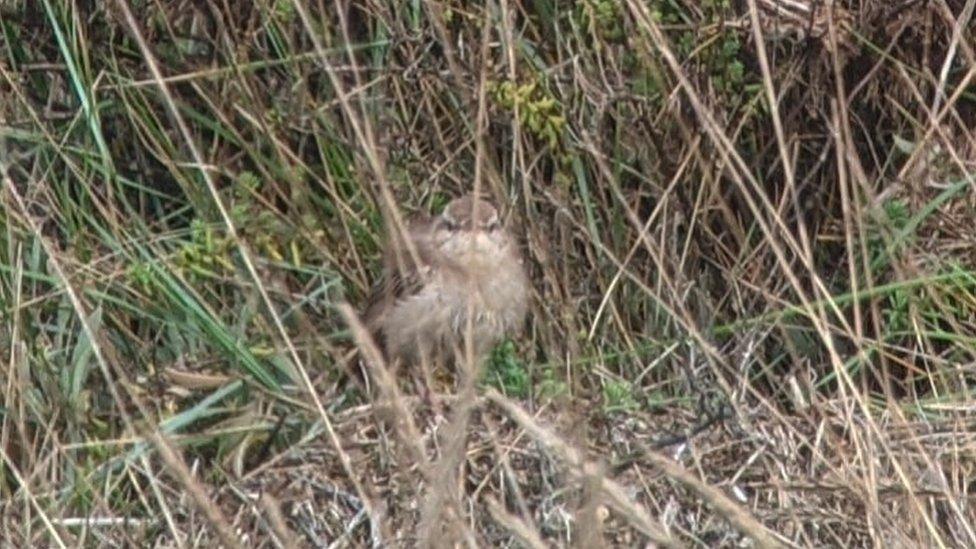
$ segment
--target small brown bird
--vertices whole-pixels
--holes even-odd
[[[435,218],[424,217],[409,222],[405,237],[410,245],[393,238],[386,250],[383,278],[365,315],[366,324],[388,360],[414,363],[423,360],[439,361],[451,358],[456,351],[465,352],[465,334],[470,333],[474,357],[481,358],[502,338],[521,329],[527,311],[529,284],[515,241],[502,226],[497,209],[484,198],[476,199],[470,194],[455,199],[448,204],[441,215]]]

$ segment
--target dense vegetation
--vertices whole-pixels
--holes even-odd
[[[478,546],[836,546],[974,546],[976,327],[976,27],[971,0],[503,0],[321,1],[307,0],[10,0],[0,4],[0,526],[2,546],[361,546],[473,545]],[[532,314],[525,334],[496,348],[477,380],[442,374],[434,401],[417,398],[407,370],[360,385],[349,378],[354,339],[346,303],[358,311],[379,270],[379,251],[393,213],[432,212],[475,185],[490,192],[518,236],[533,280]]]

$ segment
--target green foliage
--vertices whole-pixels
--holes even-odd
[[[707,74],[714,89],[731,100],[737,99],[742,92],[745,78],[745,68],[740,59],[742,46],[739,31],[724,24],[732,14],[730,0],[705,0],[701,5],[704,18],[701,26],[697,32],[693,47],[699,50],[697,54],[699,58],[703,73]]]
[[[190,225],[190,238],[181,245],[174,258],[174,267],[182,275],[189,280],[194,281],[204,278],[213,278],[222,273],[233,272],[233,264],[228,256],[233,246],[231,239],[227,235],[218,234],[213,225],[207,223],[199,219],[194,219]]]
[[[634,395],[632,383],[622,380],[611,380],[606,381],[603,386],[603,405],[605,413],[624,412],[632,412],[638,410],[640,406]]]
[[[307,214],[298,218],[299,224],[289,223],[258,199],[261,189],[261,179],[251,172],[245,171],[238,176],[238,185],[233,186],[231,212],[231,219],[242,238],[263,255],[275,262],[286,263],[298,267],[308,262],[307,256],[315,254],[315,250],[297,229],[301,227],[315,227],[318,221]],[[307,200],[303,194],[301,185],[291,185],[293,203],[300,205],[306,204]],[[313,232],[311,236],[321,238],[324,233],[320,229]]]
[[[439,213],[443,211],[452,198],[452,195],[442,192],[437,192],[432,196],[431,201],[432,211]]]
[[[153,269],[151,264],[145,261],[133,261],[127,266],[126,274],[128,283],[137,287],[140,291],[148,296],[152,296],[154,294],[156,283]]]
[[[745,68],[739,58],[741,46],[738,34],[730,31],[723,31],[721,37],[716,46],[709,51],[710,55],[706,56],[712,78],[713,83],[717,90],[729,94],[734,94],[740,91],[744,82]]]
[[[910,323],[909,310],[911,302],[911,292],[908,290],[899,290],[891,293],[884,301],[882,307],[882,313],[885,323],[885,330],[891,332],[902,332],[906,330],[910,327]]]
[[[284,25],[290,23],[296,14],[293,2],[289,0],[275,0],[273,7],[273,12],[275,16],[281,20]]]
[[[541,378],[536,385],[536,394],[538,399],[544,401],[554,400],[566,397],[569,393],[569,389],[565,379],[558,370],[552,367],[545,367],[541,373]]]
[[[681,63],[700,78],[707,80],[711,98],[730,104],[740,102],[742,96],[754,93],[751,89],[745,66],[742,60],[742,30],[724,24],[736,15],[729,0],[711,0],[700,2],[695,10],[685,10],[680,2],[672,0],[653,0],[649,6],[652,19],[665,30],[671,47]],[[634,93],[660,101],[662,97],[662,90],[668,90],[671,86],[666,84],[657,60],[642,52],[627,49],[621,53],[626,70],[632,75],[628,80]]]
[[[874,219],[875,223],[870,223],[867,228],[867,248],[870,265],[880,266],[889,263],[893,255],[908,242],[904,241],[892,246],[894,235],[900,234],[908,225],[911,217],[911,213],[907,204],[903,200],[893,199],[883,203],[879,212],[869,218]]]
[[[493,349],[488,361],[483,380],[489,385],[497,389],[508,396],[516,398],[526,398],[529,394],[531,382],[530,377],[525,365],[518,356],[514,342],[507,340]]]
[[[608,42],[620,42],[625,36],[625,30],[623,24],[624,19],[621,12],[621,3],[616,0],[584,0],[577,4],[577,16],[581,26],[600,39],[594,44],[597,49],[601,48],[600,40]]]
[[[669,0],[652,0],[650,3],[650,11],[652,19],[658,24],[671,25],[675,25],[686,21],[687,20],[685,15],[676,2]]]
[[[701,3],[702,8],[708,12],[714,13],[721,10],[728,10],[731,6],[731,0],[702,0]]]
[[[535,81],[520,85],[511,81],[505,81],[498,83],[490,83],[489,90],[497,104],[507,111],[513,112],[517,111],[529,133],[553,149],[558,147],[566,122],[560,105],[557,100]]]

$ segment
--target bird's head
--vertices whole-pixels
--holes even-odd
[[[500,217],[496,208],[485,198],[469,194],[457,198],[451,201],[437,219],[435,227],[444,252],[459,256],[481,256],[497,252],[503,244],[504,238]]]

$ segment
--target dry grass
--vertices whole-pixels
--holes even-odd
[[[976,27],[973,0],[702,0],[363,1],[13,0],[0,4],[0,518],[1,546],[305,547],[382,546],[974,546],[976,323]],[[410,212],[435,210],[451,197],[476,187],[492,195],[520,239],[534,283],[532,315],[525,336],[500,346],[485,364],[437,376],[432,402],[415,394],[414,371],[372,360],[364,386],[348,377],[353,349],[376,355],[355,313],[378,272],[378,247]]]

